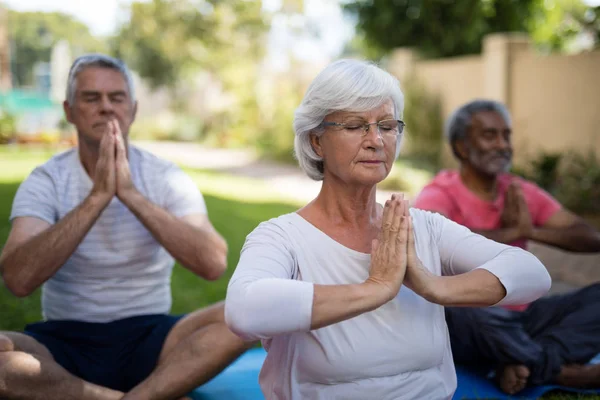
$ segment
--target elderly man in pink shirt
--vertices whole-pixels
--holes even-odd
[[[415,207],[436,212],[490,239],[526,249],[528,240],[535,241],[573,252],[600,252],[600,234],[576,215],[562,207],[552,196],[533,183],[508,173],[512,157],[511,131],[511,117],[503,104],[488,100],[476,100],[462,106],[451,116],[446,127],[446,134],[453,152],[460,163],[459,171],[444,170],[418,195]],[[555,383],[578,388],[600,387],[600,365],[584,365],[600,351],[600,284],[595,284],[572,293],[544,298],[509,310],[498,308],[477,309],[463,308],[446,308],[446,318],[450,333],[453,355],[456,363],[473,367],[496,369],[500,387],[508,393],[516,393],[529,384]]]

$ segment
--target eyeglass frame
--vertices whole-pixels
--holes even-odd
[[[397,137],[403,133],[406,126],[406,124],[401,120],[391,118],[383,120],[377,122],[369,123],[358,125],[355,127],[362,127],[363,133],[359,136],[363,137],[367,135],[370,129],[370,125],[377,125],[377,131],[379,136],[383,137],[384,133],[382,133],[381,128],[379,124],[385,121],[394,121],[398,122],[399,127],[394,136]],[[345,123],[333,122],[327,121],[323,121],[321,124],[322,127],[335,126],[340,127],[344,129],[348,129],[348,125]]]

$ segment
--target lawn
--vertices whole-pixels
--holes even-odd
[[[173,313],[185,313],[218,301],[224,299],[227,284],[239,258],[239,253],[247,234],[262,221],[295,210],[299,206],[281,201],[273,191],[260,181],[247,178],[239,178],[206,171],[187,170],[204,194],[210,218],[215,227],[226,239],[229,245],[228,272],[216,282],[206,282],[176,264],[172,280],[173,304]],[[35,166],[42,163],[53,154],[49,151],[28,151],[0,148],[0,247],[6,240],[10,227],[8,220],[13,198],[21,180],[26,177]],[[0,330],[22,330],[25,324],[41,320],[40,301],[40,289],[27,298],[21,299],[14,297],[4,286],[0,285],[0,305],[1,311]]]
[[[226,239],[229,245],[228,272],[216,282],[206,282],[177,265],[172,278],[173,306],[173,313],[185,313],[215,302],[224,299],[227,284],[239,258],[239,253],[247,234],[262,221],[297,209],[299,205],[281,198],[260,180],[236,177],[214,172],[187,169],[187,171],[198,185],[205,197],[211,220],[215,227]],[[52,152],[47,150],[27,151],[0,147],[0,246],[4,243],[8,235],[10,227],[8,220],[13,197],[20,183],[36,165],[41,164],[51,156]],[[33,295],[23,299],[16,298],[0,284],[0,330],[22,330],[25,324],[41,320],[40,301],[40,290],[36,291]],[[543,397],[548,400],[600,399],[600,396],[582,396],[562,394],[554,394]]]

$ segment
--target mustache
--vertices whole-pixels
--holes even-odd
[[[496,150],[498,151],[493,151],[488,153],[486,156],[489,158],[500,158],[511,159],[512,155],[512,151],[508,150]]]

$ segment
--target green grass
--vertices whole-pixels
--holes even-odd
[[[205,198],[211,221],[217,230],[225,237],[229,246],[228,269],[225,275],[217,281],[209,282],[203,280],[177,264],[172,278],[173,306],[173,313],[185,313],[224,299],[227,284],[238,261],[240,251],[246,237],[260,222],[297,209],[298,204],[278,198],[275,192],[260,180],[234,177],[215,172],[192,170],[187,171],[198,185]],[[46,150],[26,151],[4,147],[0,149],[0,245],[6,241],[10,227],[8,220],[11,208],[12,200],[20,183],[31,171],[37,165],[41,164],[51,156],[54,152]],[[20,299],[13,296],[4,286],[0,284],[0,330],[22,330],[25,324],[41,320],[40,289],[27,298]]]
[[[216,282],[206,282],[176,264],[172,280],[173,304],[173,313],[186,313],[223,299],[229,279],[239,259],[239,253],[247,234],[251,231],[262,221],[297,209],[299,205],[291,199],[283,199],[260,180],[255,179],[235,177],[216,172],[186,169],[204,194],[211,220],[216,228],[226,239],[229,245],[228,272]],[[41,164],[54,153],[49,150],[23,151],[19,149],[0,147],[0,245],[6,241],[10,227],[8,220],[13,197],[20,183],[36,165]],[[25,324],[41,320],[41,316],[39,290],[27,298],[17,299],[0,283],[0,330],[22,330]],[[551,394],[543,397],[550,400],[600,399],[600,396],[587,396],[567,394]],[[417,182],[426,180],[428,176],[425,172],[416,177]],[[395,170],[405,170],[401,165],[397,165]]]

